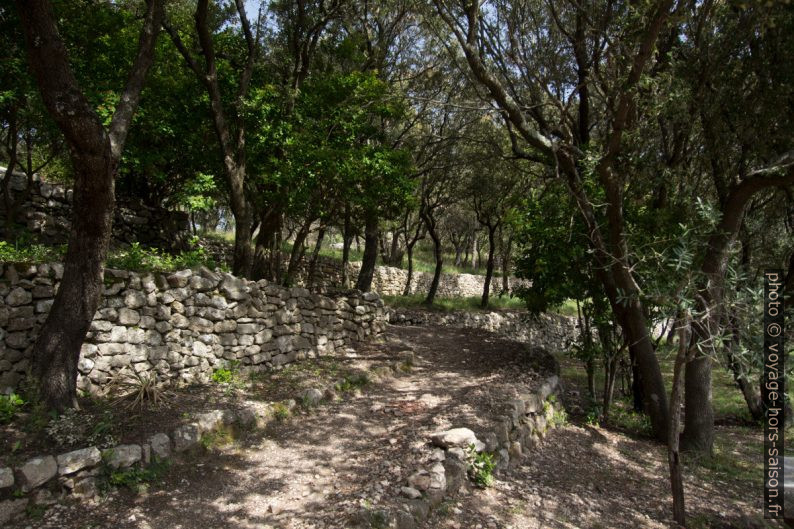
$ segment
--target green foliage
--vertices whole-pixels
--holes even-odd
[[[138,271],[172,271],[203,266],[210,268],[216,268],[216,262],[209,256],[204,248],[198,247],[173,255],[154,248],[144,248],[138,242],[134,242],[127,248],[109,256],[106,263],[109,268]]]
[[[478,452],[473,444],[468,447],[466,451],[468,466],[468,473],[469,477],[476,486],[480,488],[485,488],[490,487],[493,483],[493,472],[496,466],[493,454],[488,452]]]
[[[286,420],[291,417],[292,414],[288,406],[281,402],[273,403],[272,409],[273,415],[277,420],[282,421]]]
[[[358,373],[356,374],[351,374],[347,375],[340,381],[336,383],[334,387],[336,391],[343,393],[356,390],[368,385],[370,381],[368,375],[365,373]]]
[[[230,445],[234,442],[234,432],[228,427],[222,425],[211,431],[201,434],[200,443],[204,449],[210,451]]]
[[[18,240],[13,244],[6,241],[0,241],[0,262],[9,262],[32,263],[61,261],[65,253],[65,246],[53,247],[37,244],[32,244],[28,242],[23,238]]]
[[[229,361],[226,366],[214,369],[210,379],[217,384],[222,384],[232,386],[238,386],[243,383],[242,378],[240,375],[239,368],[240,362],[235,360],[233,361]]]
[[[137,493],[145,492],[151,484],[161,480],[164,475],[170,467],[170,461],[166,460],[161,460],[155,457],[148,467],[141,467],[135,466],[123,469],[111,469],[106,467],[104,473],[105,479],[100,484],[100,490],[106,490],[110,487],[123,487],[131,490]]]
[[[212,381],[220,384],[229,383],[233,380],[234,376],[231,370],[226,368],[218,368],[213,371],[212,376]]]
[[[0,395],[0,423],[8,423],[12,421],[14,417],[27,403],[21,396],[15,393],[12,393],[8,395]]]

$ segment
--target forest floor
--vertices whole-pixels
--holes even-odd
[[[389,327],[384,343],[362,345],[350,359],[358,364],[393,360],[409,348],[415,352],[414,366],[400,377],[374,380],[360,391],[232,438],[220,438],[204,447],[204,453],[178,457],[162,475],[144,487],[114,489],[93,503],[60,502],[45,509],[33,509],[14,528],[212,528],[216,527],[294,529],[352,527],[351,517],[361,509],[393,505],[401,501],[399,491],[408,476],[432,455],[427,442],[430,432],[455,426],[470,426],[475,432],[514,385],[535,386],[549,373],[547,359],[529,353],[526,347],[480,331],[430,327]],[[466,489],[442,503],[425,523],[425,528],[483,529],[488,528],[670,528],[670,505],[665,448],[646,437],[623,427],[603,428],[588,425],[586,416],[574,413],[568,424],[550,432],[538,448],[513,470],[498,472],[492,488]],[[762,528],[759,429],[742,426],[719,426],[716,458],[686,466],[687,505],[693,528]],[[563,364],[564,404],[585,410],[575,364]]]

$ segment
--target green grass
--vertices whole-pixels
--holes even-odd
[[[470,310],[483,310],[480,306],[481,297],[468,297],[464,298],[436,298],[432,307],[428,307],[432,310],[445,311]],[[383,300],[387,305],[398,308],[429,308],[423,305],[425,298],[425,294],[415,294],[407,296],[383,296]],[[525,309],[524,301],[519,298],[506,296],[500,297],[496,295],[489,298],[489,306],[486,310]]]

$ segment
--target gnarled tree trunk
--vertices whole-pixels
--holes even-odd
[[[24,27],[30,66],[41,92],[43,101],[68,143],[75,174],[73,207],[75,212],[70,233],[64,266],[64,274],[52,307],[33,348],[33,370],[38,380],[40,397],[48,408],[60,410],[75,405],[77,366],[82,344],[100,301],[103,287],[103,265],[111,233],[111,225],[114,207],[114,178],[133,115],[137,107],[147,71],[152,63],[154,48],[162,17],[162,3],[158,0],[150,0],[140,37],[138,49],[128,80],[107,130],[81,91],[69,65],[67,50],[58,32],[50,3],[43,0],[18,0],[16,4]]]
[[[367,293],[371,289],[377,259],[378,247],[378,220],[377,211],[367,211],[365,217],[365,245],[363,257],[356,285],[357,289]]]

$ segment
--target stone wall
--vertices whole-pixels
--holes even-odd
[[[385,323],[383,304],[376,294],[350,291],[324,295],[314,294],[303,288],[283,288],[263,281],[252,282],[202,268],[166,274],[106,270],[104,296],[83,346],[79,366],[78,388],[94,393],[117,375],[154,372],[161,381],[183,383],[206,380],[214,369],[235,360],[243,370],[263,370],[304,358],[333,352],[367,336],[380,333]],[[0,391],[16,387],[30,365],[29,355],[36,336],[50,309],[63,272],[61,264],[41,265],[0,264]]]
[[[400,325],[438,325],[479,329],[500,334],[511,340],[529,344],[534,347],[540,347],[551,353],[567,350],[580,334],[576,318],[553,314],[544,314],[533,316],[525,312],[480,312],[462,311],[444,312],[410,309],[400,309],[388,308],[387,315],[390,323]]]
[[[24,175],[15,172],[11,179],[10,187],[14,196],[17,221],[23,223],[30,232],[40,241],[47,244],[63,244],[67,242],[71,224],[72,206],[72,190],[63,185],[44,182],[35,177],[30,190],[26,193],[28,183]],[[113,242],[126,244],[137,242],[147,246],[154,246],[167,250],[178,250],[185,249],[190,236],[189,227],[189,219],[187,213],[146,206],[139,201],[118,198],[113,224]],[[0,200],[0,222],[5,222],[6,213],[4,204]],[[19,200],[24,200],[21,204],[17,204]]]
[[[483,294],[485,276],[470,274],[442,274],[437,293],[438,298],[479,297]],[[383,266],[377,266],[374,273],[372,287],[374,291],[383,296],[391,296],[402,295],[408,278],[407,270],[395,267]],[[316,266],[314,284],[319,287],[328,288],[335,288],[340,286],[342,277],[340,260],[327,257],[320,257]],[[410,294],[426,294],[429,290],[434,274],[418,271],[413,271]],[[348,276],[353,284],[356,279],[361,267],[361,262],[350,262],[348,266]],[[304,263],[300,268],[297,278],[297,283],[303,286],[307,283],[308,269],[308,264]],[[493,277],[491,284],[491,293],[498,293],[501,289],[501,278]],[[510,277],[510,289],[526,283],[525,281]]]

